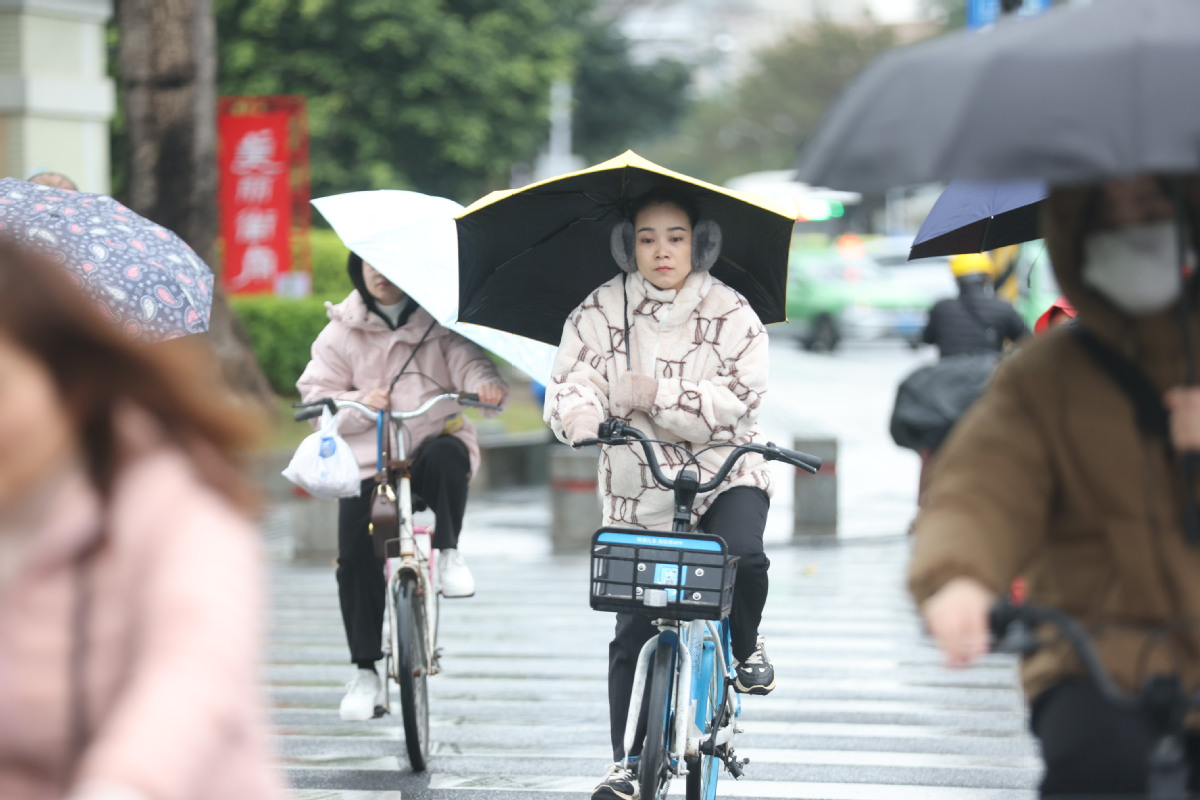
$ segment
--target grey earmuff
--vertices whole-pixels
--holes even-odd
[[[707,272],[716,262],[720,255],[722,240],[722,233],[719,225],[714,220],[699,220],[693,230],[692,249],[692,269],[696,272]],[[626,273],[637,273],[635,253],[635,232],[632,222],[626,220],[617,223],[613,228],[610,239],[610,247],[612,255],[618,266]]]
[[[720,256],[722,241],[722,233],[719,225],[714,220],[699,220],[694,227],[692,242],[692,267],[694,272],[705,272],[712,268]]]
[[[624,272],[632,274],[637,272],[635,256],[635,240],[633,223],[627,220],[616,223],[612,231],[610,239],[610,247],[612,255],[617,264]]]

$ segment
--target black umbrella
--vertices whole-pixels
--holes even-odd
[[[1195,0],[1098,0],[1089,6],[1059,6],[1036,18],[1004,22],[981,32],[961,31],[887,53],[871,64],[840,96],[801,157],[798,181],[850,190],[875,191],[903,185],[964,178],[979,180],[1037,178],[1056,184],[1078,183],[1143,172],[1193,172],[1200,168],[1200,103],[1195,102],[1200,65],[1200,3]]]
[[[1039,212],[1041,201],[1047,196],[1048,188],[1041,180],[993,182],[956,181],[947,186],[934,204],[914,239],[908,260],[937,256],[983,252],[1040,238]]]
[[[764,324],[784,321],[788,255],[794,218],[768,201],[706,183],[666,169],[630,152],[586,169],[510,191],[492,193],[470,206],[458,217],[459,319],[558,345],[567,315],[593,290],[620,271],[609,250],[612,226],[628,212],[631,201],[654,186],[669,184],[680,188],[695,201],[701,217],[715,220],[722,228],[722,252],[712,274],[745,296]]]

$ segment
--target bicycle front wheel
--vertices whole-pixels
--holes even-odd
[[[716,667],[715,644],[710,636],[705,636],[700,656],[693,664],[692,693],[697,703],[695,724],[706,737],[714,736],[717,728],[728,721],[724,712],[726,702],[724,677]],[[686,781],[686,800],[713,800],[716,796],[716,789],[721,763],[717,757],[710,738],[706,752],[702,752],[695,758],[689,760]]]
[[[645,741],[638,764],[641,800],[658,800],[665,797],[670,776],[671,737],[674,719],[673,706],[675,659],[675,646],[673,641],[660,637],[654,656],[650,680],[647,689],[649,693],[648,715]]]
[[[395,604],[397,627],[396,677],[399,687],[400,702],[408,757],[413,771],[423,771],[427,765],[429,740],[429,716],[427,686],[428,674],[426,652],[426,633],[427,623],[424,597],[420,595],[418,577],[408,574],[400,577],[396,587]]]

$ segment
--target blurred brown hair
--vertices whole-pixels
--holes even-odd
[[[129,406],[142,410],[157,423],[162,437],[181,448],[191,459],[201,479],[244,510],[253,510],[258,496],[243,478],[240,463],[246,451],[258,438],[263,420],[247,407],[240,406],[221,379],[210,350],[197,336],[150,344],[132,339],[104,316],[96,301],[75,286],[77,279],[59,265],[0,236],[0,335],[5,335],[42,362],[52,374],[81,444],[93,482],[106,497],[132,444],[119,436],[118,413]]]

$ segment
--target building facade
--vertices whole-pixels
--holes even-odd
[[[50,170],[68,175],[84,191],[109,193],[110,183],[109,125],[115,108],[115,89],[106,72],[105,26],[112,13],[112,0],[0,0],[0,175],[25,179],[37,171]]]

